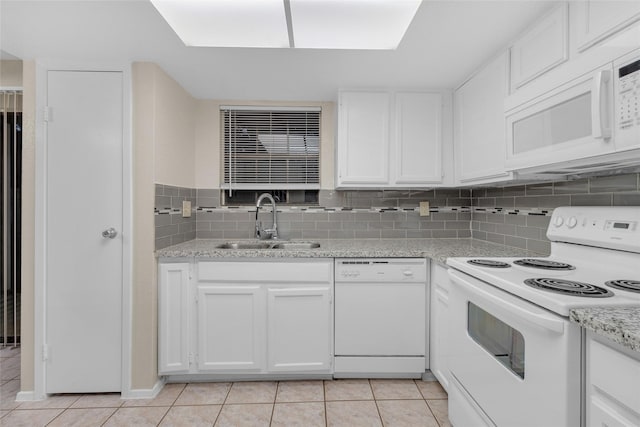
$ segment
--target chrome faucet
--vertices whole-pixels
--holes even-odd
[[[262,193],[259,197],[256,204],[256,212],[255,233],[255,237],[259,239],[270,239],[274,240],[278,239],[277,226],[277,211],[276,204],[275,200],[271,194],[267,193]],[[258,219],[259,210],[264,199],[268,199],[271,203],[273,218],[273,223],[271,229],[263,229],[261,223]]]

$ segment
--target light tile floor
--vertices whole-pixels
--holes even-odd
[[[156,398],[148,400],[122,400],[118,394],[56,395],[40,402],[15,402],[15,396],[19,388],[19,349],[0,349],[0,426],[14,427],[25,426],[31,427],[46,426],[64,427],[79,426],[266,426],[306,427],[321,426],[393,426],[450,427],[447,411],[447,394],[437,382],[425,382],[417,380],[367,380],[301,381],[167,384]]]

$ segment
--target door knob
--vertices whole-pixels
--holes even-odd
[[[116,229],[115,229],[112,227],[107,229],[102,232],[102,237],[107,238],[113,239],[116,237],[117,233]]]

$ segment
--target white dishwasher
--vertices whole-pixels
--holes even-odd
[[[365,259],[335,259],[335,355],[334,378],[381,377],[397,377],[419,378],[426,370],[427,338],[426,312],[427,302],[427,260],[420,258],[369,258]]]

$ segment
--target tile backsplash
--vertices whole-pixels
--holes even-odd
[[[546,231],[553,208],[561,206],[640,206],[640,173],[617,175],[586,178],[575,180],[497,188],[477,189],[472,190],[472,214],[471,231],[474,238],[490,241],[520,248],[525,248],[547,255],[551,246],[546,236]]]
[[[471,191],[467,189],[439,189],[426,191],[405,191],[389,190],[367,191],[319,191],[320,206],[278,206],[278,226],[281,237],[291,239],[362,238],[457,238],[470,237],[471,206]],[[194,210],[196,219],[188,223],[195,227],[195,238],[250,239],[254,237],[255,209],[247,206],[235,207],[220,207],[219,189],[188,189],[156,185],[156,250],[187,240],[188,235],[175,227],[181,220],[180,209],[183,199],[195,193]],[[420,217],[418,207],[420,201],[430,201],[430,216]],[[271,218],[270,208],[266,206],[260,211],[259,218],[264,224],[270,224]]]
[[[187,188],[156,184],[155,189],[155,249],[159,249],[196,238],[196,215],[186,218],[182,218],[182,202],[186,200],[191,202],[193,208],[196,204],[196,190]]]
[[[381,190],[339,191],[319,191],[319,206],[278,206],[278,225],[281,236],[288,239],[363,238],[463,238],[472,237],[547,254],[551,246],[546,237],[546,229],[554,208],[560,206],[640,206],[640,173],[620,175],[514,186],[476,189],[439,189],[424,191]],[[156,184],[156,249],[196,238],[253,239],[255,220],[255,209],[249,206],[233,207],[220,207],[220,189],[190,189]],[[191,200],[194,213],[191,218],[181,218],[182,200]],[[420,217],[418,207],[420,201],[430,201],[430,216]],[[259,219],[266,224],[271,224],[271,209],[266,205],[260,212]]]

